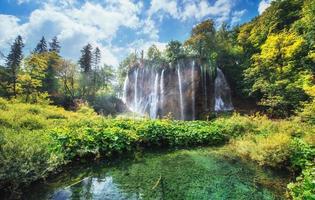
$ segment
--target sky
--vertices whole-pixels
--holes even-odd
[[[102,55],[102,63],[114,66],[118,66],[122,59],[132,52],[144,50],[145,52],[153,43],[161,50],[165,49],[166,44],[171,40],[185,41],[190,35],[191,29],[197,24],[206,19],[214,19],[217,28],[224,22],[227,23],[232,27],[244,23],[261,14],[270,4],[270,0],[0,0],[0,50],[5,56],[9,51],[12,43],[17,35],[21,35],[25,43],[24,53],[26,55],[32,51],[43,35],[48,42],[56,35],[61,45],[61,55],[76,62],[80,55],[80,51],[85,44],[89,43],[100,48]]]

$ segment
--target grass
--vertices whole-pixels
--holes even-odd
[[[296,182],[289,185],[288,195],[297,199],[311,194],[314,189],[314,183],[307,180],[314,179],[314,173],[310,172],[315,168],[312,164],[315,155],[314,148],[314,124],[305,122],[298,119],[272,121],[261,115],[249,116],[241,116],[236,114],[215,119],[211,121],[197,121],[187,122],[167,120],[154,120],[142,119],[136,120],[120,118],[113,119],[98,116],[88,107],[84,106],[77,112],[66,111],[61,108],[47,105],[33,105],[7,101],[0,98],[0,191],[7,196],[16,197],[20,194],[20,189],[37,180],[45,178],[51,173],[55,172],[62,166],[74,160],[89,158],[107,157],[135,150],[139,147],[149,148],[154,147],[183,147],[221,145],[225,144],[233,153],[242,158],[256,161],[260,165],[280,168],[286,167],[300,175]]]

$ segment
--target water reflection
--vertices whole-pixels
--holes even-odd
[[[162,153],[147,153],[136,160],[124,160],[114,165],[108,165],[103,162],[96,164],[94,163],[75,167],[70,170],[65,172],[44,184],[34,185],[30,190],[30,192],[25,194],[26,199],[46,199],[61,200],[68,199],[79,200],[94,199],[115,200],[156,199],[206,199],[222,200],[225,199],[282,199],[283,194],[287,181],[282,174],[260,168],[252,163],[244,163],[237,159],[232,159],[210,148],[202,148],[195,150],[179,150],[174,152]]]
[[[123,200],[127,199],[132,200],[141,199],[135,194],[126,194],[120,189],[118,184],[114,183],[113,177],[108,177],[102,178],[96,178],[88,177],[77,183],[73,185],[57,190],[53,194],[49,199],[57,200],[74,199],[87,200],[85,199],[106,200],[112,200],[116,199],[119,200]]]

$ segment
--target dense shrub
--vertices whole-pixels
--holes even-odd
[[[272,134],[267,136],[263,135],[246,135],[241,139],[235,140],[232,144],[235,151],[240,155],[246,158],[250,158],[252,160],[257,161],[261,165],[265,165],[275,167],[280,167],[284,166],[289,159],[290,155],[290,147],[289,149],[290,137],[286,134],[281,133]]]
[[[297,170],[301,170],[305,168],[313,162],[315,161],[315,148],[310,145],[306,143],[303,140],[296,138],[291,142],[291,154],[290,156],[291,166]]]
[[[289,183],[288,187],[289,191],[289,195],[295,200],[311,200],[315,199],[315,181],[314,183],[315,177],[315,168],[314,164],[309,166],[308,166],[303,170],[301,175],[298,178],[297,176],[296,182],[292,183]]]
[[[49,172],[55,170],[57,166],[63,162],[62,154],[53,150],[55,144],[53,142],[50,138],[50,136],[43,131],[36,131],[36,132],[24,130],[18,132],[7,129],[0,129],[0,174],[0,190],[13,192],[17,192],[19,187],[27,185],[35,180],[47,176]]]

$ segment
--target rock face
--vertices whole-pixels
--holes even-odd
[[[202,64],[196,59],[181,59],[175,64],[171,64],[163,66],[154,65],[142,62],[136,65],[129,71],[124,83],[123,100],[131,111],[154,118],[159,118],[171,114],[175,119],[188,120],[198,119],[202,113],[213,111],[224,111],[233,109],[229,87],[222,71],[217,68],[216,78],[214,79],[208,67]]]

